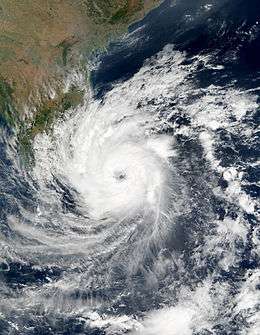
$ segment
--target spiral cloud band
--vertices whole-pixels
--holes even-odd
[[[167,212],[167,189],[169,185],[169,173],[170,163],[168,159],[173,155],[173,138],[169,136],[156,134],[152,129],[156,124],[154,116],[151,112],[143,115],[126,104],[122,105],[120,101],[112,101],[108,99],[107,103],[100,106],[94,103],[88,108],[80,125],[76,130],[69,147],[70,153],[66,147],[67,142],[60,143],[60,158],[55,161],[59,164],[54,167],[59,175],[78,193],[82,206],[89,217],[96,220],[105,219],[111,219],[122,220],[139,214],[143,215],[148,213],[158,219],[160,215]]]
[[[240,296],[230,298],[230,287],[227,276],[225,285],[215,285],[220,273],[238,265],[247,246],[247,238],[250,227],[243,215],[255,213],[256,201],[243,190],[240,163],[224,162],[226,141],[224,134],[230,134],[228,145],[233,146],[232,136],[248,138],[252,131],[250,125],[257,107],[256,96],[234,88],[211,85],[206,90],[194,83],[194,75],[200,71],[202,62],[207,69],[213,67],[211,56],[200,55],[191,58],[169,45],[147,61],[133,77],[116,85],[99,100],[92,97],[92,92],[86,97],[83,105],[71,111],[72,115],[56,124],[51,134],[41,134],[35,138],[34,147],[36,163],[28,182],[36,195],[35,212],[21,207],[22,219],[9,218],[9,225],[17,236],[14,258],[18,255],[27,261],[45,268],[58,268],[63,275],[37,289],[26,290],[24,304],[30,306],[43,304],[48,312],[50,306],[61,314],[84,315],[87,327],[104,329],[110,335],[131,331],[135,334],[179,334],[179,329],[187,329],[187,335],[194,329],[199,333],[201,324],[208,328],[223,317],[222,312],[228,304],[226,297],[233,303],[240,298],[239,313],[247,318],[250,314],[244,307]],[[113,311],[132,316],[122,318],[114,316]],[[249,282],[250,276],[245,272],[245,282]],[[145,311],[143,323],[140,312]],[[248,123],[240,122],[247,117]]]

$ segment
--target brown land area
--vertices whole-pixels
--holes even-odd
[[[42,104],[46,98],[44,94],[44,87],[61,88],[64,76],[68,70],[79,65],[81,54],[87,55],[96,49],[104,47],[110,38],[123,32],[130,23],[142,17],[152,8],[159,4],[160,0],[36,0],[0,0],[0,80],[6,83],[12,92],[12,99],[20,114],[24,112],[22,106],[29,101],[33,104]]]

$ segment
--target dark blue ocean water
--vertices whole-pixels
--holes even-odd
[[[254,25],[259,21],[260,3],[256,0],[249,1],[238,0],[230,1],[226,0],[214,1],[177,1],[175,5],[170,1],[166,0],[156,9],[151,12],[141,21],[132,25],[129,29],[129,35],[125,39],[112,42],[108,48],[108,52],[100,56],[101,63],[92,73],[92,82],[98,96],[105,92],[114,81],[130,78],[142,65],[144,60],[162,49],[164,45],[171,43],[179,50],[185,50],[190,55],[195,55],[201,52],[216,52],[216,63],[221,62],[225,67],[225,71],[220,74],[213,71],[202,70],[198,79],[206,86],[213,82],[224,84],[235,79],[239,80],[239,85],[244,85],[249,88],[259,87],[258,72],[260,68],[260,60],[258,56],[260,49],[259,27]],[[208,7],[208,11],[203,10],[204,5]]]

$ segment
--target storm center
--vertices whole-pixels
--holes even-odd
[[[120,182],[125,180],[126,178],[126,173],[123,171],[115,171],[113,176],[114,178],[115,179]]]

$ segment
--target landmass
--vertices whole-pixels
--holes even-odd
[[[67,79],[73,71],[79,69],[85,73],[85,82],[88,86],[88,71],[87,60],[94,51],[105,49],[109,41],[125,32],[130,23],[142,18],[150,10],[159,4],[161,0],[18,0],[0,0],[0,121],[16,130],[21,143],[29,143],[36,134],[50,128],[56,118],[68,109],[81,103],[84,95],[83,89],[74,82],[68,87]]]

